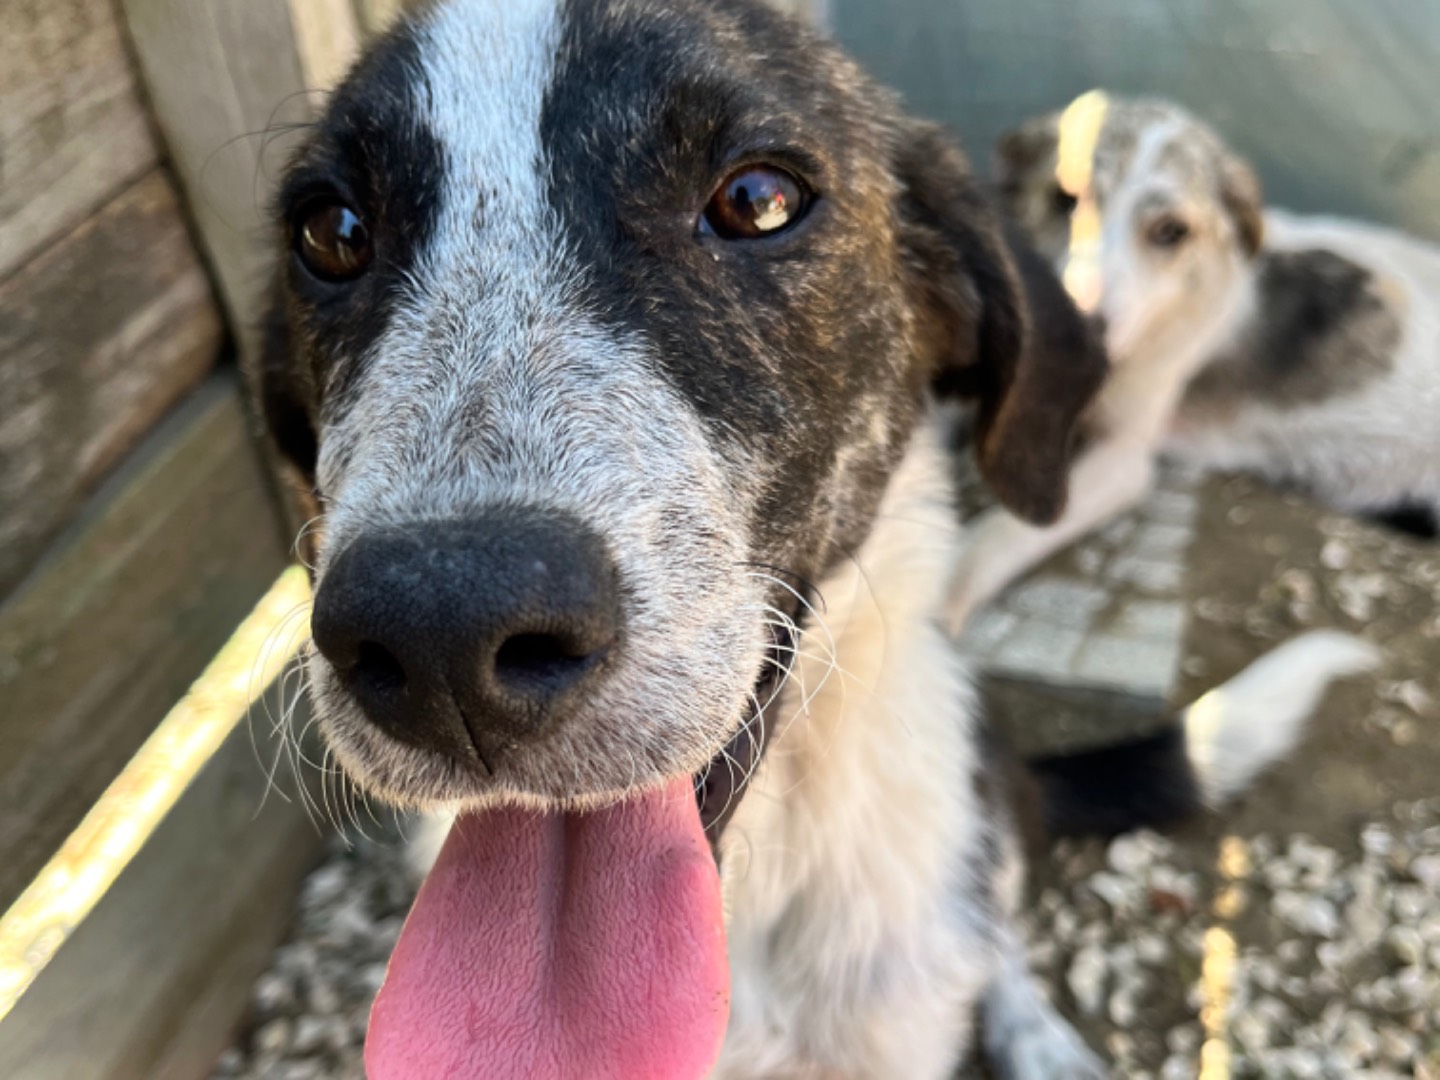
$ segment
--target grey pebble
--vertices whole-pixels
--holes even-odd
[[[1077,953],[1070,966],[1066,981],[1079,1009],[1086,1015],[1098,1015],[1104,1003],[1108,968],[1103,950],[1094,945],[1087,945]]]

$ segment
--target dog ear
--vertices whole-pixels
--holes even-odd
[[[1239,157],[1226,151],[1221,159],[1220,192],[1222,205],[1234,222],[1242,248],[1248,258],[1255,258],[1259,253],[1264,240],[1263,201],[1262,187],[1257,175],[1251,167]]]
[[[296,385],[291,354],[291,332],[283,298],[277,296],[266,317],[260,356],[252,381],[257,408],[273,445],[309,486],[313,485],[318,454],[318,440],[302,388]]]
[[[997,141],[992,158],[991,173],[998,190],[1009,197],[1019,193],[1028,177],[1039,167],[1049,164],[1053,171],[1053,160],[1058,144],[1058,114],[1052,114],[1027,121],[1020,127],[1004,133]]]
[[[899,226],[906,277],[916,316],[916,346],[937,393],[977,399],[976,451],[981,473],[1003,503],[1019,516],[1035,524],[1051,524],[1064,510],[1076,424],[1103,379],[1106,365],[1085,324],[1043,260],[1022,247],[1019,265],[991,207],[983,196],[958,148],[933,125],[915,125],[907,130],[897,156],[897,175],[901,185]]]

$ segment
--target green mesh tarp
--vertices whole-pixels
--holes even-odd
[[[1383,221],[1440,240],[1440,0],[829,0],[831,29],[880,79],[903,91],[913,110],[946,122],[960,133],[977,164],[986,160],[995,135],[1030,114],[1057,107],[1089,88],[1163,95],[1182,102],[1207,119],[1260,169],[1270,202],[1304,212],[1332,212]]]

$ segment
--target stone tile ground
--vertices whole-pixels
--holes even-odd
[[[1061,692],[1069,685],[1129,695],[1161,705],[1170,693],[1178,673],[1186,612],[1182,591],[1186,560],[1193,538],[1197,504],[1197,479],[1174,470],[1165,473],[1159,490],[1136,513],[1127,515],[1053,560],[976,615],[963,643],[979,668],[1004,679],[1042,684]],[[966,500],[973,505],[979,499],[971,492]]]
[[[1061,844],[1035,855],[1027,926],[1034,967],[1058,1004],[1091,1043],[1115,1062],[1115,1075],[1140,1080],[1235,1077],[1440,1080],[1440,548],[1394,536],[1238,479],[1169,487],[1131,520],[1042,569],[1034,583],[999,606],[1012,618],[979,653],[989,658],[1026,621],[1076,643],[1067,664],[1038,671],[1017,663],[987,680],[988,702],[1021,746],[1047,750],[1110,738],[1149,724],[1235,673],[1275,643],[1306,629],[1333,626],[1362,634],[1387,651],[1385,671],[1338,688],[1326,701],[1303,748],[1237,804],[1164,837],[1142,832],[1106,843]],[[252,1019],[215,1071],[215,1080],[358,1080],[365,1015],[410,897],[396,842],[382,839],[335,851],[306,886],[292,935],[255,988]],[[1141,665],[1134,642],[1153,642],[1155,657]]]

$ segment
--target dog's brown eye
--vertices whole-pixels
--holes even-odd
[[[1150,224],[1145,232],[1150,245],[1163,249],[1172,249],[1182,244],[1190,235],[1190,227],[1184,220],[1172,215],[1164,215]]]
[[[307,269],[317,277],[329,281],[345,281],[357,277],[367,269],[373,258],[373,249],[368,229],[360,216],[340,202],[326,201],[314,204],[302,212],[296,232],[296,250]]]
[[[1070,217],[1078,205],[1078,197],[1056,184],[1052,193],[1052,204],[1056,212],[1062,216]]]
[[[796,223],[808,209],[810,197],[806,188],[789,172],[774,166],[748,166],[730,174],[711,199],[702,218],[702,228],[726,240],[749,239],[774,234]]]

